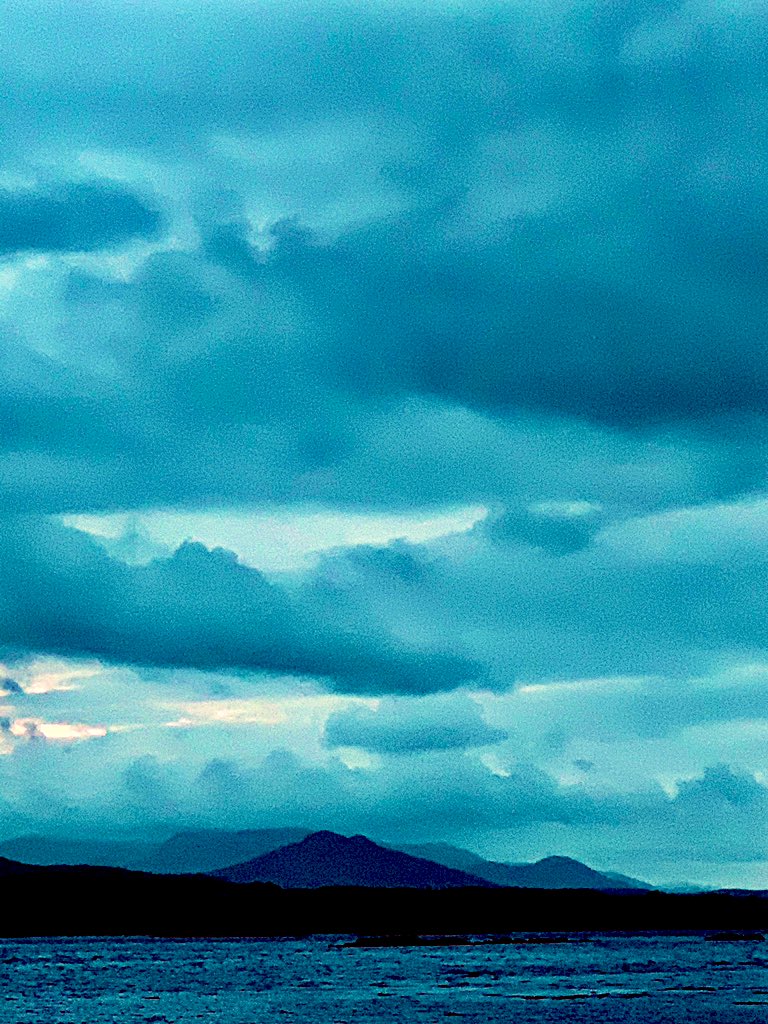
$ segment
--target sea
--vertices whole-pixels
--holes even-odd
[[[739,941],[703,934],[583,934],[556,936],[529,933],[514,936],[501,944],[476,936],[467,945],[357,946],[343,936],[317,936],[302,940],[101,938],[51,938],[0,940],[0,1024],[197,1024],[202,1021],[223,1024],[365,1024],[369,1022],[443,1022],[453,1018],[469,1022],[603,1022],[765,1024],[768,1019],[768,941]]]

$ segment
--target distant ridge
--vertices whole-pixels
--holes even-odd
[[[310,829],[294,827],[235,831],[211,830],[186,831],[176,834],[164,842],[140,864],[142,870],[166,874],[207,873],[255,858],[283,846],[299,842],[311,833]]]
[[[123,868],[161,874],[206,874],[243,865],[277,849],[298,843],[313,834],[311,829],[298,827],[241,830],[209,829],[186,830],[159,842],[64,839],[34,835],[24,836],[0,842],[0,856],[25,864],[47,866],[63,865]],[[524,888],[584,888],[605,890],[654,888],[646,883],[618,873],[597,871],[570,857],[548,857],[532,864],[512,864],[487,860],[470,851],[444,843],[430,843],[405,845],[373,842],[373,846],[399,852],[473,877],[469,884],[483,883]],[[318,834],[335,835],[326,831]]]
[[[314,888],[330,886],[357,886],[383,888],[402,888],[439,889],[475,886],[488,887],[495,884],[475,875],[379,845],[359,834],[350,838],[328,831],[319,831],[298,842],[272,851],[262,856],[239,865],[212,872],[213,876],[238,883],[271,882],[285,888]]]
[[[0,842],[0,857],[27,864],[44,866],[67,865],[106,866],[110,867],[135,868],[156,848],[152,843],[61,839],[35,835],[28,835]]]
[[[486,860],[478,855],[467,850],[442,843],[432,843],[394,847],[415,856],[432,860],[445,866],[471,873],[497,885],[525,888],[552,889],[596,889],[601,890],[652,889],[650,885],[639,880],[615,873],[599,872],[572,858],[552,855],[530,864],[511,864]]]
[[[600,872],[606,877],[616,883],[616,888],[625,889],[630,888],[650,890],[659,888],[648,883],[637,879],[631,876],[627,876],[617,872],[610,871],[606,872]]]
[[[515,881],[510,883],[522,887],[548,889],[592,889],[611,890],[632,888],[647,889],[651,887],[640,882],[599,872],[572,858],[552,855],[532,864],[512,864],[508,866]]]
[[[208,829],[180,832],[161,842],[77,840],[30,835],[0,842],[0,857],[31,865],[48,866],[61,865],[122,868],[161,874],[186,874],[205,873],[256,857],[280,846],[299,841],[313,830],[304,828],[291,827],[235,831]]]

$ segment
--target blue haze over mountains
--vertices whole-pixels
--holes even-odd
[[[444,888],[487,884],[545,889],[572,888],[617,889],[648,888],[644,882],[611,873],[595,871],[571,858],[551,857],[529,865],[502,864],[485,860],[472,852],[444,844],[428,844],[399,847],[377,844],[362,836],[346,837],[332,833],[290,828],[230,832],[213,830],[179,833],[160,843],[102,843],[53,840],[31,836],[0,843],[0,857],[37,865],[67,864],[121,867],[163,874],[212,873],[221,878],[239,882],[261,881],[302,888],[329,885],[401,886]]]

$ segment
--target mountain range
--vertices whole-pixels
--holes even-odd
[[[404,852],[436,862],[445,866],[470,873],[496,885],[526,888],[559,889],[571,889],[582,888],[607,890],[626,889],[651,889],[647,883],[618,873],[597,871],[572,858],[560,856],[550,856],[533,863],[516,864],[490,861],[464,849],[441,843],[402,846],[397,848]]]
[[[66,840],[31,835],[0,842],[0,858],[33,865],[75,865],[124,868],[158,874],[211,874],[234,881],[270,881],[285,887],[314,887],[328,885],[440,888],[463,886],[496,886],[549,889],[650,889],[645,882],[617,874],[597,871],[568,857],[548,857],[531,864],[513,864],[489,861],[472,852],[443,843],[396,846],[376,843],[363,836],[347,837],[327,831],[314,832],[302,827],[234,831],[220,830],[196,830],[180,832],[158,843]]]

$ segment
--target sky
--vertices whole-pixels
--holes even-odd
[[[392,841],[446,841],[510,862],[559,853],[653,881],[768,888],[768,346],[768,145],[764,129],[767,18],[755,0],[467,0],[343,2],[316,0],[80,0],[76,5],[5,0],[0,17],[0,707],[0,838],[32,833],[121,838],[165,835],[184,828],[302,825]]]

